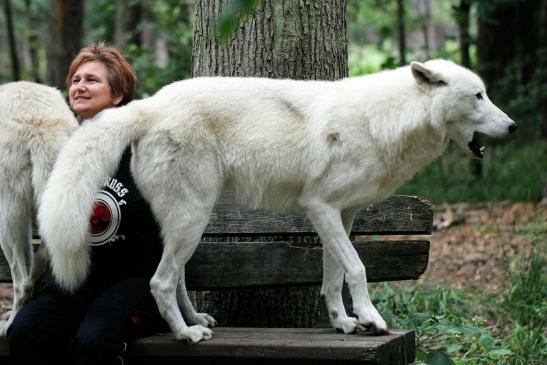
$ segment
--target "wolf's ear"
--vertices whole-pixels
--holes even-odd
[[[429,68],[424,64],[419,62],[411,62],[410,67],[413,75],[417,83],[420,85],[440,86],[447,85],[447,83],[440,74],[434,71]]]

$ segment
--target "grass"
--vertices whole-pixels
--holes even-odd
[[[392,328],[413,328],[417,333],[417,364],[452,364],[465,365],[488,364],[511,365],[538,365],[547,363],[547,274],[545,265],[547,254],[547,222],[539,218],[523,226],[520,233],[534,237],[534,254],[529,262],[524,262],[520,257],[506,264],[511,274],[507,289],[501,294],[491,294],[474,290],[456,290],[447,286],[429,287],[424,285],[412,286],[405,285],[377,284],[372,291],[372,300]]]
[[[486,156],[482,161],[483,175],[478,179],[471,174],[470,161],[459,148],[452,144],[443,155],[417,174],[397,191],[398,194],[419,195],[435,203],[466,201],[470,202],[510,200],[515,201],[540,201],[546,177],[547,155],[547,140],[535,140],[531,142],[517,141],[502,141],[492,145],[492,141],[484,141],[487,148]]]

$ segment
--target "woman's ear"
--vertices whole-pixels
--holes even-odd
[[[123,95],[119,95],[121,96],[117,96],[113,98],[113,104],[114,106],[118,106],[118,105],[123,99]]]

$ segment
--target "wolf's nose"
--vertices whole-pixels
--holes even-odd
[[[512,133],[516,131],[518,127],[519,126],[515,123],[512,124],[508,127],[509,133]]]

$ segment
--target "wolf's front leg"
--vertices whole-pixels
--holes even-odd
[[[179,280],[177,292],[177,300],[179,307],[182,311],[183,317],[191,323],[201,325],[205,327],[211,328],[215,326],[217,322],[214,318],[206,313],[198,313],[195,309],[189,297],[187,289],[185,283],[185,270],[183,266]]]
[[[372,327],[377,333],[387,332],[387,325],[371,302],[368,292],[365,268],[352,244],[347,234],[342,220],[340,211],[324,203],[316,203],[308,206],[307,215],[319,234],[323,244],[323,248],[326,252],[324,258],[332,257],[331,270],[334,274],[333,278],[324,278],[323,288],[330,293],[327,305],[338,310],[335,314],[339,315],[339,307],[342,308],[341,295],[334,293],[341,289],[339,269],[332,269],[337,265],[342,268],[353,300],[353,311],[358,316],[357,327],[364,330]],[[347,323],[349,319],[342,319]],[[335,289],[328,290],[329,286]]]
[[[334,328],[345,333],[354,333],[359,326],[358,318],[350,317],[348,316],[344,307],[342,293],[344,274],[342,267],[338,264],[327,250],[323,250],[323,281],[321,289],[321,293],[325,301],[330,321]]]

